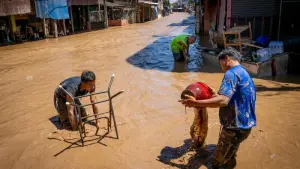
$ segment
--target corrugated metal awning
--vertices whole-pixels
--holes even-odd
[[[0,16],[16,15],[20,14],[24,14],[31,13],[31,7],[30,0],[9,0],[11,1],[5,0],[6,1],[0,0]]]

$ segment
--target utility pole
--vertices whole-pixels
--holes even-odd
[[[108,28],[108,18],[107,9],[106,0],[102,0],[104,1],[104,16],[105,22],[104,20],[105,23],[104,24],[105,28]]]

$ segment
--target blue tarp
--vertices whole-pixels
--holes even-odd
[[[36,14],[38,18],[43,18],[60,19],[69,19],[69,14],[68,9],[67,0],[36,0]]]

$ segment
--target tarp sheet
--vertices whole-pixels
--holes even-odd
[[[30,0],[0,0],[0,16],[5,16],[12,15],[23,14],[30,13],[31,11],[31,9]]]
[[[36,0],[36,16],[39,18],[43,18],[60,19],[69,19],[69,14],[68,9],[67,0]]]

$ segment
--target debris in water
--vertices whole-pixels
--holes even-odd
[[[28,76],[24,79],[29,80],[33,80],[33,76]]]
[[[274,154],[270,157],[273,158],[275,157],[275,154]]]

